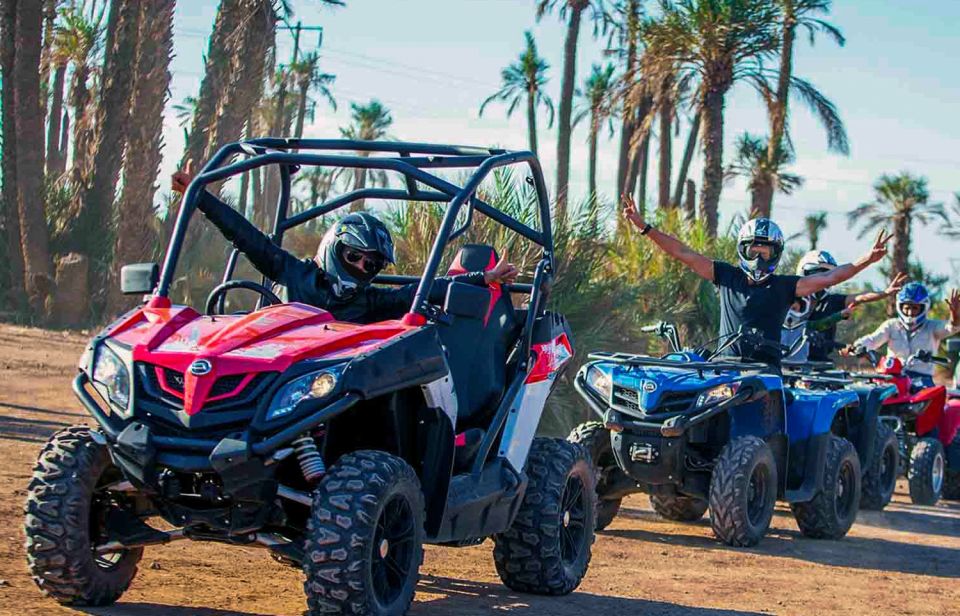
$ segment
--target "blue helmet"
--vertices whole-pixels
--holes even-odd
[[[931,303],[930,295],[927,290],[920,282],[910,282],[901,289],[897,296],[896,310],[900,321],[907,329],[912,331],[920,327],[926,320]]]

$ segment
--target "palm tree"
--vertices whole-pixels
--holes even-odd
[[[836,27],[816,16],[829,13],[832,0],[777,0],[781,7],[780,62],[776,82],[776,91],[767,96],[770,126],[767,156],[769,166],[773,166],[787,134],[788,104],[793,76],[793,50],[797,27],[802,27],[808,32],[811,46],[817,32],[825,33],[841,46],[846,42],[842,34]],[[847,137],[843,125],[832,104],[816,92],[817,96],[807,102],[817,110],[817,114],[827,131],[828,149],[842,153],[848,154]],[[772,207],[773,185],[772,179],[764,178],[759,186],[759,214],[769,216]],[[811,93],[802,94],[806,100]]]
[[[607,124],[610,137],[614,131],[611,111],[607,105],[614,86],[614,74],[615,68],[613,64],[608,64],[604,67],[598,64],[593,64],[591,73],[585,82],[583,90],[578,89],[577,94],[581,101],[580,108],[573,120],[574,126],[589,116],[589,124],[588,198],[597,200],[596,168],[598,139],[604,124]]]
[[[603,17],[612,29],[607,52],[616,56],[624,68],[620,81],[625,88],[634,83],[639,65],[643,10],[643,0],[615,0]],[[635,111],[621,104],[621,131],[619,143],[616,192],[618,197],[624,192],[630,161],[631,144],[637,124]],[[618,228],[621,221],[618,216]],[[613,47],[614,39],[617,46]]]
[[[15,51],[12,76],[14,84],[16,147],[15,155],[17,198],[24,266],[25,289],[30,308],[33,314],[42,318],[47,314],[46,301],[53,287],[52,264],[48,245],[49,241],[44,209],[44,148],[36,145],[44,143],[44,116],[41,109],[39,68],[42,42],[42,5],[38,2],[22,2],[16,7],[15,30]]]
[[[539,56],[532,33],[528,29],[525,33],[526,46],[517,61],[504,68],[501,73],[501,88],[482,103],[479,112],[480,117],[489,103],[496,101],[508,103],[507,114],[508,119],[523,99],[526,103],[529,149],[536,155],[538,151],[536,112],[539,105],[544,105],[548,113],[548,127],[552,126],[554,118],[554,105],[551,99],[544,91],[548,79],[546,75],[549,65],[546,60]]]
[[[194,115],[196,112],[198,99],[194,96],[185,96],[181,103],[172,105],[178,125],[183,130],[184,143],[189,148],[189,133],[188,128],[192,123]]]
[[[718,224],[718,205],[724,177],[723,160],[723,113],[726,94],[736,81],[763,73],[761,61],[777,50],[777,9],[769,0],[664,0],[662,19],[646,27],[647,51],[678,71],[678,81],[697,79],[700,84],[698,106],[702,111],[704,166],[701,194],[701,211],[706,220],[708,233],[715,236]]]
[[[859,239],[881,228],[893,226],[893,239],[891,279],[900,273],[908,272],[911,245],[911,233],[914,222],[924,226],[938,220],[944,224],[942,229],[949,229],[949,220],[942,203],[930,203],[926,178],[914,176],[907,172],[902,172],[896,175],[883,174],[874,185],[875,196],[873,201],[861,205],[847,215],[850,226],[860,225]]]
[[[658,208],[669,208],[671,204],[670,192],[672,173],[672,145],[674,113],[675,112],[674,77],[673,73],[665,73],[660,80],[655,104],[658,112],[659,126],[658,140],[659,144],[658,179]]]
[[[347,139],[372,141],[385,138],[393,120],[390,111],[377,100],[373,99],[365,105],[351,103],[351,125],[341,129],[342,136]],[[367,169],[357,168],[354,175],[355,179],[353,189],[358,190],[365,188],[367,180]],[[351,211],[359,211],[364,209],[364,200],[360,199],[351,205]],[[360,152],[359,156],[369,156],[368,152]]]
[[[129,108],[128,155],[123,168],[123,186],[117,214],[117,231],[114,260],[118,264],[147,261],[153,256],[157,239],[154,200],[156,186],[154,182],[161,162],[163,141],[163,110],[168,97],[171,77],[170,64],[173,48],[173,16],[176,0],[146,0],[141,5],[139,39],[135,65],[132,96]],[[119,308],[123,296],[111,294],[111,308]]]
[[[725,174],[725,178],[743,177],[747,179],[747,185],[751,195],[751,206],[750,217],[755,217],[758,206],[756,185],[767,178],[773,178],[776,189],[783,194],[791,194],[804,183],[800,176],[782,171],[783,167],[793,162],[793,157],[792,153],[781,148],[773,168],[768,167],[768,159],[766,158],[767,144],[765,139],[744,133],[739,138],[736,144],[736,158],[734,163],[728,166]]]
[[[819,244],[820,234],[828,227],[828,214],[824,211],[807,215],[804,220],[805,232],[794,235],[789,239],[794,239],[804,235],[809,239],[811,251],[816,250]]]
[[[5,77],[13,75],[16,51],[15,38],[16,4],[8,0],[1,0],[0,5],[0,71],[4,77],[2,83],[2,152],[0,159],[3,181],[0,196],[0,225],[3,229],[3,235],[0,241],[2,263],[0,284],[6,284],[8,291],[0,300],[5,304],[17,309],[22,309],[24,305],[24,266],[21,248],[21,239],[16,178],[15,80]]]
[[[556,205],[556,217],[560,225],[566,220],[569,179],[570,149],[572,130],[572,110],[575,86],[576,55],[581,21],[586,11],[594,24],[594,34],[596,35],[604,14],[603,8],[603,0],[537,0],[537,19],[550,12],[557,12],[560,19],[567,21],[567,29],[564,46],[563,65],[558,115],[557,176],[555,193]]]
[[[330,85],[335,81],[335,75],[324,73],[318,71],[319,57],[318,52],[311,52],[297,62],[290,65],[289,70],[298,91],[298,99],[294,137],[302,138],[305,118],[308,114],[308,105],[311,101],[309,94],[311,88],[315,88],[335,111],[337,107],[336,102],[330,90]]]

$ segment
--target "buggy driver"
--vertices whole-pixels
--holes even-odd
[[[797,298],[806,297],[848,280],[886,255],[888,242],[892,236],[881,230],[870,251],[855,262],[838,266],[827,271],[803,277],[774,274],[784,249],[784,237],[778,226],[767,218],[751,219],[740,228],[737,240],[738,268],[721,261],[716,261],[696,252],[674,237],[658,230],[644,220],[631,196],[625,194],[623,215],[666,254],[681,262],[702,278],[711,282],[718,287],[720,298],[720,339],[731,339],[743,326],[759,330],[767,341],[779,345],[782,327],[788,311]],[[780,353],[766,348],[755,348],[735,343],[725,353],[778,367],[781,360]]]
[[[283,287],[283,299],[312,305],[330,312],[336,319],[361,324],[399,318],[410,308],[416,291],[416,283],[393,288],[372,285],[372,280],[389,264],[394,263],[394,247],[390,233],[385,224],[373,215],[364,212],[348,214],[331,226],[324,235],[313,259],[300,259],[278,246],[242,215],[207,191],[203,191],[197,203],[198,208],[240,252],[244,253],[257,270],[269,279]],[[435,279],[430,294],[430,302],[442,302],[449,283],[458,282],[482,286],[494,283],[510,283],[516,278],[517,268],[502,258],[491,270]],[[185,170],[175,172],[172,177],[172,189],[183,194],[192,179],[189,161]]]

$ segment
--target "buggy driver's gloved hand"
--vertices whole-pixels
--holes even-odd
[[[172,174],[171,179],[171,187],[172,191],[183,194],[193,179],[192,164],[192,158],[186,162],[186,163],[183,169],[179,169]]]
[[[510,284],[515,280],[518,274],[518,269],[513,264],[508,262],[505,257],[501,257],[493,269],[484,272],[484,283],[489,284],[493,283]]]

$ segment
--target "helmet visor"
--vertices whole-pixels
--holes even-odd
[[[345,267],[358,278],[369,280],[378,274],[386,266],[386,261],[382,255],[378,252],[362,251],[346,245],[342,245],[340,252],[341,259]]]
[[[744,249],[748,259],[761,259],[764,261],[771,261],[776,255],[776,250],[774,246],[770,244],[757,242],[749,243]]]
[[[899,307],[902,314],[906,317],[911,318],[920,316],[923,311],[923,305],[918,303],[908,302],[902,302]]]

